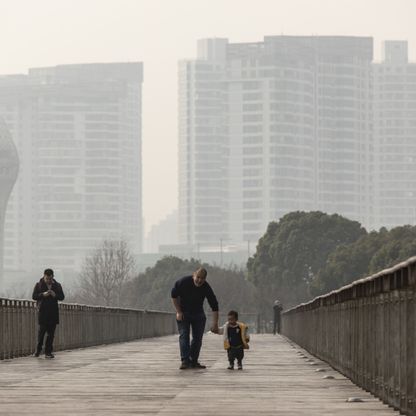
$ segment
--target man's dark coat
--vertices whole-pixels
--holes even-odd
[[[39,325],[50,325],[59,324],[59,314],[58,301],[64,300],[64,295],[62,287],[56,280],[53,280],[51,290],[55,291],[56,297],[50,296],[44,297],[42,292],[46,292],[48,288],[43,278],[35,285],[33,293],[32,298],[37,301],[39,311],[38,318]]]

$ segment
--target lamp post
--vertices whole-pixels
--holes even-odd
[[[223,264],[223,240],[224,239],[220,238],[220,264],[221,268]]]

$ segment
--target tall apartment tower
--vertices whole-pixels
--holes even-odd
[[[82,64],[30,69],[28,75],[12,75],[0,77],[0,114],[5,120],[17,147],[21,163],[20,175],[9,205],[6,218],[6,239],[5,266],[11,269],[30,271],[50,267],[62,270],[78,271],[86,254],[107,238],[125,238],[134,251],[141,251],[142,232],[141,175],[141,109],[142,63],[111,63],[106,64]]]
[[[229,163],[228,147],[227,102],[226,60],[227,40],[223,39],[198,41],[198,60],[180,62],[179,67],[179,204],[178,218],[180,239],[183,243],[216,245],[220,238],[228,237],[227,210],[226,206]]]
[[[371,84],[372,39],[359,37],[311,37],[271,36],[258,43],[230,44],[227,39],[210,39],[198,41],[198,59],[182,61],[179,67],[179,221],[181,241],[200,246],[254,242],[263,234],[270,220],[277,220],[289,211],[318,209],[330,213],[336,212],[367,225],[371,224],[371,148],[372,144],[371,107]]]
[[[19,162],[16,148],[13,142],[10,134],[4,122],[0,119],[0,287],[1,289],[3,278],[3,263],[4,241],[4,230],[5,216],[10,194],[17,179]]]
[[[378,227],[384,226],[389,228],[394,226],[406,224],[416,225],[416,64],[408,62],[408,46],[406,41],[385,41],[384,46],[383,61],[374,65],[374,134],[376,162],[375,166],[376,190],[376,218]]]

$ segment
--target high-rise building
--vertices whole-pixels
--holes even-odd
[[[3,263],[4,241],[4,224],[6,211],[9,197],[18,175],[18,166],[19,162],[16,148],[13,142],[10,134],[4,122],[0,119],[0,289],[2,285],[3,275]]]
[[[168,215],[162,220],[158,223],[153,225],[150,230],[145,239],[145,253],[159,253],[161,246],[173,246],[179,244],[178,237],[178,226],[177,209]]]
[[[257,240],[264,232],[269,220],[277,220],[286,213],[296,210],[320,210],[330,213],[339,213],[371,227],[372,217],[371,205],[372,93],[371,65],[373,52],[372,38],[360,37],[333,37],[273,36],[264,38],[264,42],[231,44],[225,39],[210,39],[198,41],[198,59],[182,61],[179,68],[179,217],[181,240],[189,244],[208,245],[238,244]]]
[[[77,271],[86,254],[100,244],[103,239],[122,238],[128,241],[133,251],[140,252],[142,236],[141,171],[141,109],[142,63],[109,63],[105,64],[82,64],[30,69],[28,75],[12,75],[0,77],[0,114],[5,120],[17,147],[21,163],[20,175],[9,205],[6,218],[6,241],[5,266],[11,269],[34,270],[44,267],[51,267],[62,270]]]
[[[386,41],[384,45],[383,62],[374,64],[374,110],[375,174],[376,184],[375,190],[376,222],[378,227],[384,226],[389,228],[394,226],[408,224],[416,225],[416,64],[408,62],[408,46],[406,41]]]

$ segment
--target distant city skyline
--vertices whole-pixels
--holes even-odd
[[[200,38],[227,37],[232,42],[260,42],[266,35],[357,35],[374,37],[376,60],[381,57],[381,42],[385,39],[409,40],[411,61],[415,59],[416,31],[414,24],[416,4],[413,0],[369,0],[364,2],[359,0],[293,0],[289,2],[270,0],[260,0],[254,3],[247,0],[214,0],[207,2],[196,0],[125,0],[121,3],[114,0],[64,0],[57,2],[53,0],[18,0],[1,4],[2,24],[0,28],[0,47],[4,58],[0,63],[0,74],[25,73],[28,68],[92,62],[145,61],[143,100],[144,212],[146,233],[177,207],[177,66],[180,59],[195,58],[195,42]]]
[[[80,64],[28,69],[28,75],[0,76],[0,116],[8,126],[20,158],[19,175],[9,201],[5,223],[5,245],[4,266],[9,270],[21,270],[32,272],[49,264],[58,270],[72,273],[80,270],[86,256],[106,239],[125,239],[133,252],[140,252],[142,247],[141,111],[142,63],[132,63]]]
[[[240,245],[257,241],[264,233],[270,220],[276,221],[289,212],[318,210],[332,214],[338,213],[371,229],[376,221],[372,214],[371,161],[372,131],[372,79],[373,39],[368,37],[311,36],[266,36],[263,42],[241,43],[230,43],[228,39],[206,39],[198,42],[198,59],[181,61],[179,77],[180,102],[179,121],[180,128],[179,147],[180,190],[179,213],[180,235],[181,242],[193,245],[218,246],[220,241]]]
[[[179,72],[179,155],[180,189],[179,211],[180,241],[189,245],[218,246],[224,241],[242,246],[246,241],[256,241],[263,235],[268,223],[292,211],[321,211],[331,214],[336,213],[359,222],[368,230],[416,223],[416,64],[408,63],[408,45],[406,41],[388,40],[384,41],[382,61],[373,63],[373,39],[368,37],[322,36],[284,36],[266,36],[263,42],[230,43],[226,38],[201,39],[197,45],[197,59],[181,61]]]

